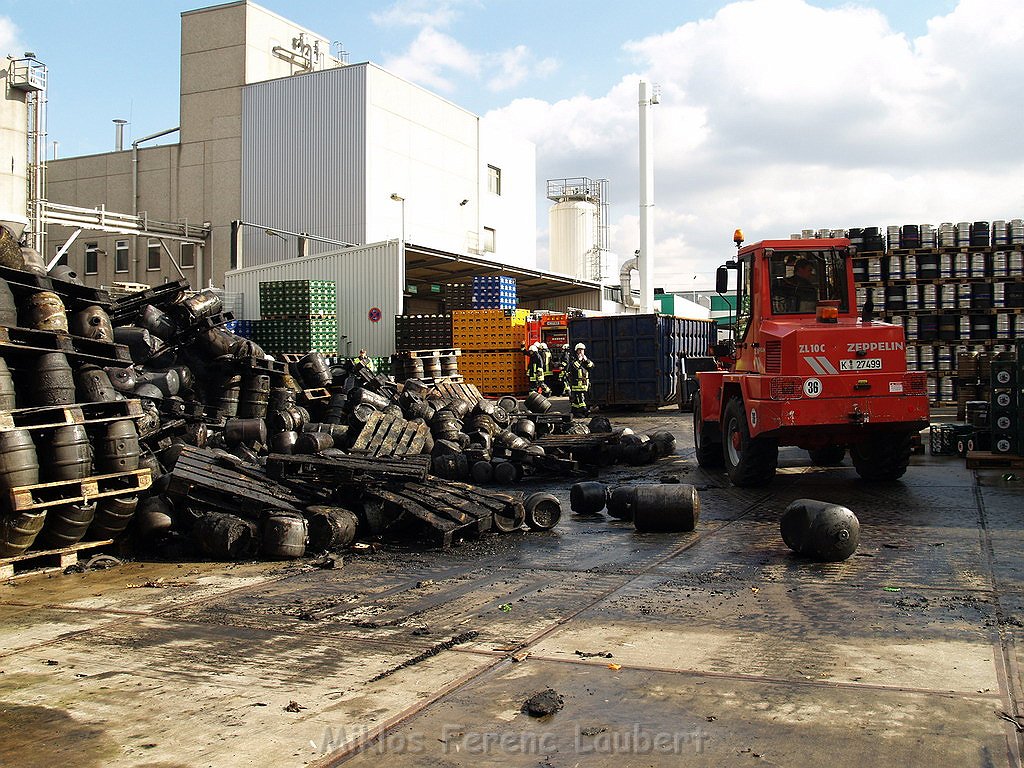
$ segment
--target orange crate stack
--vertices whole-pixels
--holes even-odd
[[[524,394],[528,389],[528,382],[525,367],[525,357],[520,349],[511,350],[480,352],[463,352],[459,362],[460,373],[468,383],[476,385],[482,393],[489,395]]]
[[[525,324],[529,314],[528,310],[515,310],[486,309],[482,310],[453,310],[452,316],[453,334],[453,344],[464,350],[518,350],[525,339]]]

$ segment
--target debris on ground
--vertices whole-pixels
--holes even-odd
[[[551,715],[563,708],[564,704],[563,697],[551,688],[548,688],[543,691],[536,693],[524,702],[521,710],[530,716],[538,718]]]

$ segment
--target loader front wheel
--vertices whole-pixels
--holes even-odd
[[[762,437],[751,438],[744,406],[741,398],[733,397],[727,402],[722,423],[723,456],[727,473],[732,483],[739,487],[751,487],[764,485],[772,481],[775,474],[778,457],[778,442],[772,438]]]

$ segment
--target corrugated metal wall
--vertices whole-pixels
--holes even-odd
[[[395,315],[400,313],[403,289],[405,282],[404,257],[398,241],[388,241],[335,252],[229,271],[225,278],[225,291],[244,294],[243,307],[239,319],[255,320],[260,318],[259,295],[259,282],[290,280],[335,280],[337,285],[337,310],[340,334],[346,337],[339,340],[339,354],[354,355],[360,347],[365,347],[371,356],[384,356],[394,353]],[[370,318],[371,309],[380,309],[380,319],[375,322]]]
[[[597,311],[602,310],[600,290],[586,290],[536,302],[539,306],[529,308],[544,309],[560,312],[564,312],[570,309],[579,309]]]
[[[307,232],[351,243],[365,243],[366,137],[366,64],[360,64],[253,84],[242,89],[242,187],[241,216],[246,221],[296,232]],[[245,228],[241,267],[264,264],[297,256],[297,244],[294,237],[285,242],[258,229]],[[312,254],[332,247],[310,243]]]

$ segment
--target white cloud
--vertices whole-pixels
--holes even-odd
[[[415,40],[404,54],[385,60],[384,66],[396,74],[409,80],[444,93],[451,93],[454,89],[453,76],[476,76],[480,69],[480,57],[460,44],[453,38],[432,28],[427,28],[420,31]]]
[[[19,57],[26,49],[25,45],[19,39],[20,31],[13,21],[9,18],[0,16],[0,52]]]
[[[461,14],[463,8],[470,5],[475,6],[479,4],[477,0],[399,0],[380,12],[371,14],[371,19],[380,26],[403,26],[445,28],[452,24]]]
[[[553,58],[535,59],[529,48],[523,45],[518,45],[499,53],[492,57],[488,63],[498,71],[488,80],[488,88],[493,91],[501,91],[517,87],[526,80],[532,77],[546,77],[553,73],[558,67],[557,61]]]
[[[703,274],[702,287],[710,284],[714,268],[730,255],[732,229],[742,226],[749,239],[778,238],[803,229],[1024,217],[1024,198],[1019,183],[1024,166],[1019,137],[1020,106],[1024,98],[1024,4],[1016,0],[962,0],[951,14],[930,20],[926,35],[912,40],[892,30],[880,11],[854,5],[824,10],[801,0],[744,0],[723,7],[714,17],[624,45],[645,77],[662,86],[662,103],[654,109],[657,284],[670,288],[692,288],[692,274]],[[610,178],[612,247],[625,259],[637,246],[637,74],[624,77],[600,97],[577,96],[552,103],[520,99],[490,114],[537,142],[538,180],[581,175]],[[538,251],[548,249],[544,232]]]

